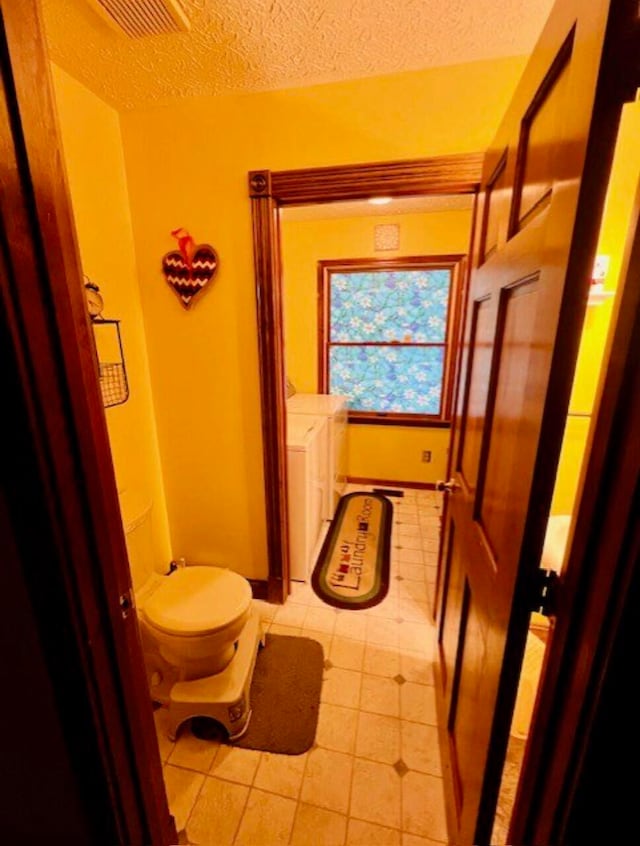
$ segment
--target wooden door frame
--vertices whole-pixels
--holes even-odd
[[[77,774],[85,810],[101,801],[120,843],[168,845],[177,842],[175,826],[169,813],[135,613],[132,606],[123,614],[121,596],[132,598],[128,561],[73,221],[61,154],[50,68],[37,0],[25,0],[18,4],[2,0],[0,7],[0,111],[0,217],[2,342],[10,352],[12,412],[19,416],[29,437],[21,444],[3,443],[6,466],[22,465],[4,478],[9,495],[7,519],[14,542],[16,573],[32,603],[39,630],[33,633],[46,656],[48,672],[73,769]],[[106,839],[107,819],[92,821],[101,840]],[[37,519],[42,530],[33,531]]]
[[[441,194],[477,194],[484,155],[473,153],[391,162],[384,162],[272,172],[268,170],[250,171],[249,176],[249,193],[251,200],[259,351],[268,555],[268,598],[270,602],[284,603],[289,592],[289,563],[286,452],[286,408],[279,219],[278,210],[282,207],[365,199],[381,195],[396,197]]]

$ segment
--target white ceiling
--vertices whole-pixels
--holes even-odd
[[[473,195],[434,195],[429,196],[406,197],[394,199],[391,203],[384,205],[374,205],[365,200],[340,202],[293,207],[286,207],[281,210],[282,221],[301,221],[369,216],[384,216],[447,211],[471,210],[473,205]]]
[[[192,25],[190,32],[133,39],[105,23],[86,0],[41,0],[51,59],[107,101],[124,109],[181,97],[281,89],[530,53],[554,0],[181,0]]]

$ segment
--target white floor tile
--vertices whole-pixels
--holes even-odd
[[[401,720],[401,755],[402,759],[409,769],[439,777],[442,773],[438,737],[438,731],[435,726],[409,722]]]
[[[410,833],[440,841],[446,841],[447,835],[442,779],[414,772],[409,772],[402,778],[402,829]]]
[[[296,801],[258,790],[252,789],[249,796],[246,807],[235,842],[235,846],[260,846],[260,844],[269,844],[269,846],[284,846],[289,843],[296,809]]]
[[[332,639],[332,635],[328,633],[314,630],[303,627],[300,632],[301,636],[309,638],[319,643],[322,647],[325,660],[329,657],[330,650]]]
[[[213,841],[218,846],[231,846],[235,838],[249,794],[249,787],[208,777],[205,781],[187,823],[186,832],[189,843],[195,846],[209,846]]]
[[[401,601],[404,599],[415,599],[426,603],[428,596],[426,584],[419,582],[408,580],[404,580],[399,583],[398,590],[398,594]]]
[[[361,641],[357,641],[337,636],[332,639],[329,655],[329,659],[334,666],[352,670],[361,671],[363,663],[365,647],[365,643]]]
[[[414,524],[401,524],[393,528],[395,538],[400,539],[401,545],[405,545],[402,539],[409,538],[421,538],[421,529],[420,525]]]
[[[153,713],[156,729],[156,733],[161,759],[163,763],[167,761],[173,750],[174,746],[174,742],[169,739],[168,735],[169,723],[168,712],[167,708],[157,708]]]
[[[192,733],[189,725],[182,728],[169,759],[170,764],[204,773],[208,773],[221,743],[214,740],[206,740],[195,737]]]
[[[175,820],[177,831],[185,828],[187,821],[205,780],[205,775],[194,771],[181,768],[167,764],[163,769],[163,773],[168,803]]]
[[[346,846],[401,846],[401,835],[400,831],[355,819],[350,819],[348,828]]]
[[[405,720],[433,725],[437,725],[434,687],[407,682],[400,687],[400,710],[401,718]]]
[[[403,677],[409,682],[414,682],[419,684],[434,685],[433,663],[431,659],[422,654],[414,654],[407,652],[400,654],[400,671]]]
[[[366,639],[367,643],[396,647],[398,646],[398,627],[395,621],[382,618],[372,617],[368,617],[366,623]]]
[[[413,550],[422,552],[422,533],[418,530],[419,533],[412,535],[400,534],[398,541],[398,547],[400,551],[406,551]],[[404,560],[401,556],[397,560]]]
[[[400,649],[423,654],[431,650],[435,633],[433,626],[423,623],[405,621],[397,626],[398,640],[398,645]]]
[[[334,631],[334,635],[362,641],[365,641],[366,625],[367,616],[357,611],[344,611],[337,615]]]
[[[328,703],[321,703],[319,713],[318,725],[316,735],[316,742],[320,747],[349,754],[354,754],[359,711],[353,708],[348,708]]]
[[[367,617],[379,617],[389,619],[396,619],[398,616],[398,599],[396,595],[392,593],[388,593],[385,599],[379,604],[367,610]]]
[[[310,607],[304,620],[303,627],[309,629],[326,633],[333,634],[336,623],[337,614],[333,608],[316,608]]]
[[[445,846],[441,841],[436,841],[428,838],[424,838],[419,836],[403,832],[402,837],[402,846]]]
[[[311,599],[314,595],[312,588],[308,583],[294,581],[291,584],[291,589],[289,597],[287,599],[287,603],[308,605]]]
[[[359,718],[355,752],[355,756],[382,763],[395,764],[401,756],[401,739],[400,720],[394,717],[385,716],[371,713],[360,712]]]
[[[399,562],[414,564],[424,564],[424,553],[422,548],[409,548],[404,546],[396,551],[396,557]]]
[[[268,629],[268,633],[272,634],[290,636],[300,636],[302,629],[299,627],[293,627],[281,625],[274,622],[270,624]]]
[[[321,694],[321,701],[336,705],[353,708],[358,708],[360,703],[360,691],[362,680],[362,673],[337,667],[332,667],[325,671]]]
[[[247,785],[252,785],[259,762],[261,753],[259,751],[223,745],[219,748],[210,770],[210,775],[223,779]]]
[[[366,643],[363,666],[363,670],[366,674],[392,678],[400,673],[401,669],[401,657],[397,649],[380,645]]]
[[[389,716],[396,717],[400,716],[400,687],[394,679],[364,674],[362,678],[361,704],[360,706],[363,711]]]
[[[398,571],[403,579],[414,581],[426,581],[427,575],[426,567],[424,563],[407,563],[399,559]]]
[[[279,606],[274,616],[273,622],[280,626],[284,626],[296,628],[300,628],[303,624],[308,611],[307,607],[303,605],[298,605],[287,602],[285,605]]]
[[[316,748],[309,753],[301,793],[300,801],[344,814],[348,811],[351,779],[354,760],[352,756],[338,752],[320,748]]]
[[[298,755],[282,755],[263,752],[260,759],[254,782],[254,787],[290,798],[298,799],[306,762],[306,754]]]
[[[410,622],[426,622],[433,624],[431,616],[430,607],[427,601],[425,601],[409,598],[404,598],[398,602],[398,617]]]
[[[352,792],[350,810],[350,816],[366,821],[393,828],[399,828],[401,821],[401,779],[392,766],[356,758],[354,763]]]
[[[273,621],[273,619],[276,613],[281,606],[275,605],[262,600],[254,600],[252,602],[253,607],[259,613],[263,623],[267,624]]]
[[[347,823],[347,818],[335,812],[302,803],[299,804],[296,817],[290,846],[342,846],[345,842]]]

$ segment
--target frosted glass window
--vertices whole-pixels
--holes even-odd
[[[328,393],[348,395],[350,411],[383,414],[442,416],[443,411],[443,395],[447,338],[452,281],[452,268],[425,268],[378,270],[374,269],[330,271],[328,275],[325,341]]]
[[[382,346],[355,346],[332,346],[330,353],[330,393],[349,396],[349,407],[353,410],[434,415],[440,414],[444,356],[442,347]]]

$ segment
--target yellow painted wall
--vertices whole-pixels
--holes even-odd
[[[105,410],[113,461],[119,491],[135,492],[135,498],[143,502],[152,502],[153,538],[155,561],[159,570],[166,570],[171,557],[168,523],[151,391],[143,320],[137,279],[128,194],[118,113],[53,64],[53,78],[66,167],[83,270],[100,287],[105,303],[104,316],[120,319],[131,396],[126,403]]]
[[[249,577],[266,578],[267,564],[258,361],[250,208],[247,187],[247,171],[262,168],[278,169],[407,158],[481,150],[489,143],[524,66],[525,59],[506,59],[313,87],[225,97],[184,99],[171,105],[134,110],[121,116],[134,235],[174,555],[226,565]],[[169,231],[179,226],[187,227],[198,241],[211,242],[220,254],[220,268],[214,285],[188,313],[182,308],[159,274],[161,256],[175,246]]]
[[[299,392],[317,392],[318,339],[317,334],[317,264],[319,260],[351,258],[393,258],[402,256],[468,253],[471,222],[471,210],[459,210],[417,214],[362,216],[358,218],[305,220],[301,221],[288,220],[286,211],[281,222],[284,295],[286,367],[288,376]],[[353,424],[348,427],[349,449],[348,475],[352,477],[380,479],[399,482],[433,482],[445,475],[449,434],[449,429]],[[400,250],[376,252],[374,248],[374,226],[392,222],[400,226]],[[422,450],[432,451],[432,463],[422,463]]]
[[[605,284],[606,289],[616,291],[619,286],[621,265],[636,186],[640,178],[640,100],[624,107],[601,228],[597,252],[610,256],[610,265]],[[614,303],[613,298],[601,304],[588,307],[585,320],[572,392],[570,411],[592,413],[602,372],[603,362]],[[590,419],[568,416],[552,505],[552,514],[572,513],[579,485],[580,474],[590,429]]]

